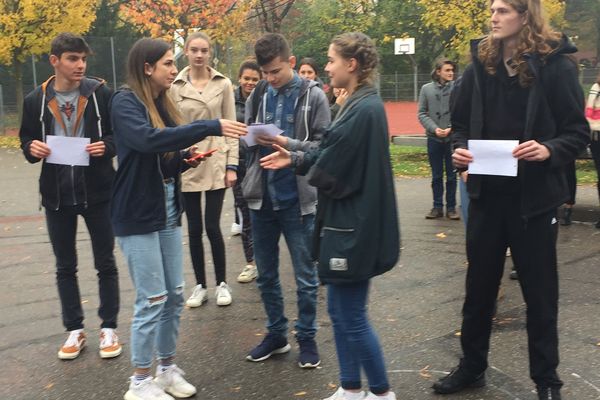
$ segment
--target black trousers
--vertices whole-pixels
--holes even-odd
[[[527,307],[527,328],[530,366],[530,376],[538,386],[562,386],[556,370],[559,363],[557,322],[558,306],[558,284],[556,246],[558,227],[556,209],[526,220],[520,216],[520,195],[502,196],[488,194],[477,200],[471,200],[467,230],[467,253],[469,265],[466,282],[466,295],[463,311],[461,342],[464,356],[463,365],[472,372],[479,373],[486,369],[494,307],[504,267],[506,249],[509,245],[516,266],[522,291]]]
[[[565,170],[569,192],[569,200],[565,203],[568,205],[572,205],[576,204],[577,181],[576,172],[576,165],[574,160],[573,162],[566,165]]]
[[[202,192],[184,192],[185,210],[187,216],[190,253],[197,283],[206,287],[206,279],[204,253],[202,238],[204,228],[202,212],[202,204],[201,197],[204,192],[206,205],[204,215],[204,220],[206,231],[210,244],[213,257],[216,281],[217,286],[222,282],[226,282],[226,267],[225,248],[220,226],[220,221],[224,197],[226,189],[219,189]]]
[[[90,235],[94,259],[94,265],[97,271],[100,303],[98,311],[102,328],[116,328],[119,309],[119,285],[118,274],[114,254],[114,237],[110,220],[109,202],[85,206],[71,206],[63,207],[56,211],[46,209],[46,220],[50,239],[56,259],[56,275],[58,290],[62,308],[63,323],[67,331],[83,328],[83,313],[77,277],[77,268],[76,237],[78,214],[83,217]]]
[[[595,166],[598,178],[597,183],[598,196],[600,200],[600,140],[592,140],[590,143],[590,150],[591,150]]]

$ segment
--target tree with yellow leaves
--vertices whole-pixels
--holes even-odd
[[[33,55],[40,55],[49,50],[51,40],[60,33],[67,31],[76,34],[82,34],[87,32],[95,18],[96,0],[0,0],[0,53],[0,63],[12,67],[12,71],[16,84],[16,95],[19,117],[20,121],[22,114],[23,92],[22,81],[23,65],[26,60]]]
[[[448,50],[448,54],[453,56],[464,55],[467,51],[470,40],[484,35],[489,30],[490,0],[417,0],[425,11],[421,16],[422,23],[432,31],[439,33],[446,31],[453,32],[449,40],[445,43]],[[561,27],[564,23],[565,2],[561,0],[544,0],[542,3],[545,11],[554,26]]]

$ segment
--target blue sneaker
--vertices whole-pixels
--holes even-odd
[[[250,361],[257,362],[263,361],[269,358],[271,355],[287,353],[291,348],[288,342],[286,337],[278,334],[269,333],[258,346],[257,346],[247,355],[246,359]]]
[[[320,365],[320,359],[316,343],[314,339],[310,338],[311,339],[298,339],[299,349],[300,351],[298,359],[298,363],[301,368],[315,368]]]

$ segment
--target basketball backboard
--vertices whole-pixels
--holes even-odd
[[[396,38],[394,44],[395,49],[394,54],[397,55],[403,55],[407,54],[410,55],[415,54],[415,38],[406,38],[400,39]]]

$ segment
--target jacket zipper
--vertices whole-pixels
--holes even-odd
[[[341,228],[329,227],[325,226],[321,229],[326,230],[338,232],[353,232],[356,230],[353,228]]]

